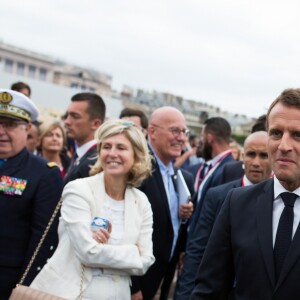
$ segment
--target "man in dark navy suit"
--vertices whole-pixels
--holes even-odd
[[[59,168],[53,163],[48,162],[30,153],[26,148],[27,135],[31,126],[30,122],[36,120],[38,116],[38,111],[32,101],[22,94],[15,91],[0,89],[0,246],[0,300],[7,300],[12,290],[20,279],[49,221],[60,198],[63,186],[62,179]],[[28,286],[46,262],[52,255],[57,245],[58,240],[57,233],[57,219],[47,236],[43,245],[24,283]]]
[[[96,142],[94,139],[95,132],[104,121],[106,108],[104,101],[99,95],[92,93],[80,93],[73,96],[66,113],[65,124],[68,137],[75,140],[76,148],[66,175],[64,178],[64,184],[66,184],[70,181],[80,178],[88,177],[91,166],[97,161],[97,151]]]
[[[300,89],[287,89],[272,103],[267,114],[268,148],[268,154],[274,174],[273,178],[251,186],[232,189],[228,194],[223,204],[215,223],[196,277],[195,288],[190,299],[201,300],[228,299],[229,295],[233,299],[280,300],[284,299],[299,300],[300,290],[299,280],[300,276],[300,231],[299,227],[300,211]]]
[[[228,192],[233,188],[255,184],[267,179],[271,177],[271,167],[267,151],[267,132],[261,131],[252,134],[248,136],[244,143],[243,160],[245,167],[245,175],[231,182],[215,187],[209,189],[206,195],[202,210],[192,237],[190,238],[188,247],[185,256],[184,266],[179,278],[177,285],[175,300],[184,300],[190,298],[194,285],[196,273],[200,264],[210,235],[216,218]]]
[[[229,144],[231,135],[231,128],[229,123],[224,118],[218,117],[214,117],[206,120],[203,125],[201,140],[202,138],[202,156],[207,165],[201,165],[196,176],[197,189],[194,201],[195,205],[195,210],[190,221],[188,238],[188,240],[192,233],[198,220],[205,196],[208,189],[221,184],[221,176],[224,165],[234,161]]]

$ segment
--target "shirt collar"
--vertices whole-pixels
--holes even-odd
[[[286,192],[291,192],[289,191],[284,188],[274,174],[274,200],[278,198],[279,197],[281,193]],[[297,189],[292,192],[293,193],[298,194],[296,195],[300,196],[300,187],[297,188]]]
[[[246,177],[246,176],[245,174],[243,177],[243,182],[244,186],[249,186],[254,184]]]
[[[82,158],[89,149],[97,144],[96,140],[92,140],[88,142],[77,148],[76,151],[78,158],[78,159]]]
[[[158,165],[161,171],[167,173],[171,175],[174,175],[174,170],[172,162],[171,162],[166,166],[160,159],[156,154],[151,144],[149,143],[150,148],[152,151],[154,155]]]
[[[226,156],[228,156],[226,155],[231,153],[231,150],[226,150],[220,153],[211,160],[211,163],[213,167],[222,157],[223,155],[225,159]]]

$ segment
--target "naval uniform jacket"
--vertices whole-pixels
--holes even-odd
[[[5,163],[0,166],[0,274],[0,299],[8,299],[7,295],[19,280],[31,257],[60,198],[63,186],[61,174],[59,168],[39,157],[33,155],[25,148],[15,156],[7,159]],[[24,283],[29,284],[53,253],[57,245],[57,220],[53,225],[45,240],[43,245]]]

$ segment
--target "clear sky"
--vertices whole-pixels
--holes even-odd
[[[0,38],[4,43],[12,44],[52,56],[70,63],[92,68],[113,76],[112,88],[120,90],[124,84],[136,88],[166,92],[218,106],[223,110],[255,117],[266,112],[267,107],[285,88],[299,87],[300,75],[300,0],[273,1],[251,0],[131,0],[0,0]]]

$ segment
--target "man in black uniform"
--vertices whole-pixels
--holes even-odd
[[[59,199],[63,188],[62,178],[58,167],[53,164],[31,154],[26,148],[27,135],[31,126],[31,122],[36,120],[38,116],[38,111],[32,101],[24,95],[16,91],[0,89],[0,246],[0,300],[7,300],[12,290],[20,279],[47,225]],[[58,241],[57,236],[57,220],[49,232],[34,264],[25,280],[26,285],[31,282],[55,250]]]
[[[96,142],[94,138],[95,132],[104,121],[106,108],[104,101],[99,95],[92,93],[79,93],[72,97],[66,113],[65,124],[67,135],[70,138],[74,139],[76,146],[76,150],[73,156],[66,175],[64,178],[64,184],[66,184],[70,181],[80,178],[88,177],[91,166],[95,164],[98,155],[97,151]]]

